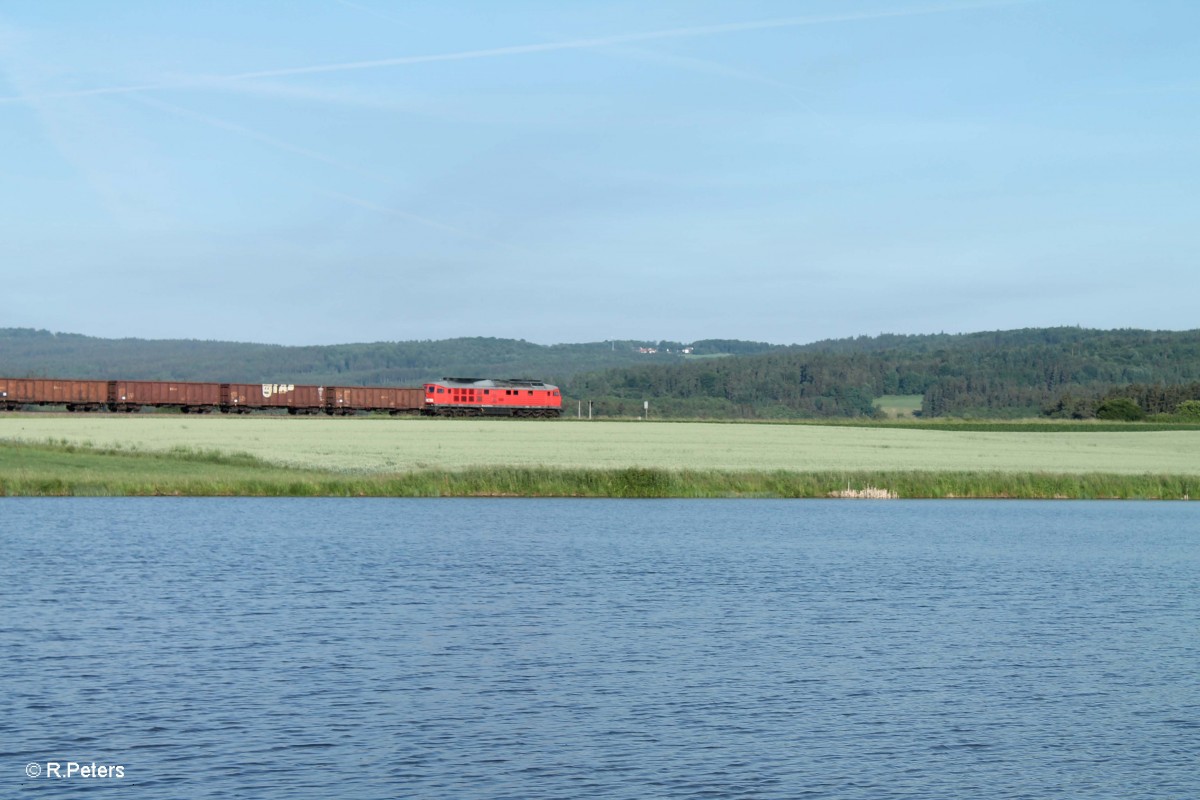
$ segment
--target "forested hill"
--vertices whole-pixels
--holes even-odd
[[[965,334],[883,335],[788,346],[718,339],[690,343],[618,341],[545,346],[517,340],[484,338],[299,347],[188,340],[111,340],[25,329],[0,329],[0,375],[132,379],[311,383],[353,385],[412,385],[445,376],[536,377],[560,384],[569,403],[590,401],[595,414],[638,416],[647,400],[654,416],[759,418],[864,416],[876,414],[873,401],[884,395],[921,395],[924,416],[1018,417],[1042,415],[1093,417],[1108,396],[1131,399],[1147,413],[1171,412],[1180,402],[1200,398],[1200,331],[1091,330],[1078,328],[1049,328]]]
[[[677,363],[685,359],[683,343],[670,342],[613,341],[545,346],[520,340],[476,337],[434,341],[389,342],[297,347],[217,341],[183,340],[109,339],[28,329],[0,329],[0,375],[7,377],[37,376],[70,378],[305,383],[332,385],[412,385],[449,376],[530,377],[561,381],[581,371],[593,371],[615,366]],[[693,354],[744,354],[768,351],[775,345],[725,340],[710,340],[688,344]]]
[[[808,417],[873,415],[873,399],[885,395],[922,395],[922,413],[927,416],[1018,417],[1052,413],[1064,416],[1093,416],[1104,397],[1125,386],[1125,396],[1136,394],[1129,385],[1190,387],[1200,381],[1200,331],[1174,332],[1134,330],[1096,331],[1072,327],[951,335],[861,337],[777,349],[746,357],[695,361],[679,365],[614,369],[573,378],[564,387],[568,396],[592,399],[594,408],[603,413],[637,414],[646,399],[664,416]],[[1191,396],[1195,388],[1165,397],[1164,403]],[[1151,388],[1136,396],[1154,395]],[[1152,413],[1172,408],[1149,408]]]

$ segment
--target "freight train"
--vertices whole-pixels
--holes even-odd
[[[0,378],[0,410],[12,411],[27,405],[62,405],[70,411],[134,412],[144,408],[175,408],[185,413],[246,413],[262,410],[285,410],[290,414],[348,415],[360,412],[387,412],[393,415],[465,416],[561,417],[562,399],[559,387],[532,379],[447,378],[418,387],[378,387],[184,382],[168,381],[88,380],[33,378]]]

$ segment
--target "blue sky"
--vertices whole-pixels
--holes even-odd
[[[1200,2],[873,0],[625,2],[402,2],[335,0],[179,3],[90,0],[0,0],[0,324],[110,337],[189,338],[304,344],[494,336],[548,343],[627,339],[737,338],[787,343],[865,334],[975,331],[1050,325],[1184,329],[1197,328],[1200,158]]]

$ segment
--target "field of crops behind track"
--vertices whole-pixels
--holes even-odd
[[[70,443],[135,451],[163,452],[182,449],[249,454],[276,464],[364,473],[499,466],[602,469],[633,467],[739,471],[762,470],[816,471],[911,470],[1080,473],[1084,472],[1200,474],[1200,431],[1006,432],[757,424],[400,419],[381,418],[189,417],[160,414],[125,417],[22,414],[0,416],[0,440]]]

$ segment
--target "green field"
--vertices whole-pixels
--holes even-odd
[[[438,497],[493,496],[638,498],[643,497],[703,498],[732,497],[820,498],[835,497],[971,498],[1188,499],[1200,489],[1200,480],[1193,476],[1153,474],[896,471],[734,471],[648,468],[574,469],[535,467],[503,467],[358,474],[276,466],[251,457],[177,450],[166,453],[142,453],[62,445],[0,443],[0,496],[217,496]]]
[[[1080,474],[1084,473],[1200,475],[1200,430],[1118,431],[977,431],[795,425],[688,423],[348,418],[232,417],[15,414],[0,416],[0,441],[53,442],[127,451],[166,453],[176,450],[247,454],[270,464],[358,475],[475,468],[624,469],[821,472],[913,471]]]
[[[911,418],[922,408],[923,395],[883,395],[873,400],[873,405],[881,410],[891,418]]]

